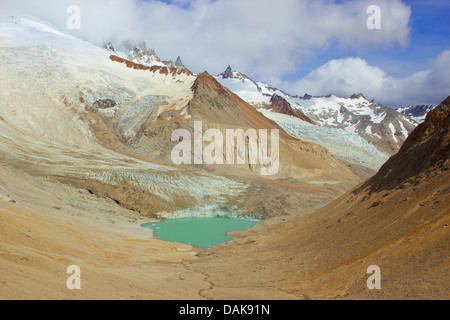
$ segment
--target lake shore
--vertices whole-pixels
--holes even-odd
[[[75,299],[160,299],[164,300],[181,299],[205,299],[205,292],[212,287],[207,274],[191,270],[191,262],[199,259],[198,255],[202,250],[186,244],[165,242],[153,237],[152,230],[143,228],[141,224],[149,222],[149,218],[143,218],[136,212],[119,207],[114,201],[96,197],[85,190],[66,185],[50,178],[35,177],[8,167],[0,166],[1,185],[8,185],[8,190],[0,189],[0,299],[20,299],[31,300],[52,299],[56,300]],[[69,275],[66,269],[72,265],[78,265],[81,270],[81,290],[70,290],[65,286]],[[262,298],[296,298],[291,295],[269,289],[249,289],[247,297]],[[225,294],[228,299],[240,298],[248,290],[241,288],[237,288],[233,290],[227,289]]]

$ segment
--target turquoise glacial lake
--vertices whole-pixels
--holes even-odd
[[[156,237],[162,240],[169,242],[183,243],[192,245],[196,247],[210,247],[231,240],[231,236],[225,234],[231,231],[240,231],[249,229],[259,221],[253,220],[219,217],[209,217],[207,218],[185,218],[169,219],[154,223],[143,224],[142,227],[153,229]]]

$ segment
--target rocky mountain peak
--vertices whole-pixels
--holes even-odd
[[[217,76],[223,79],[236,79],[240,80],[244,82],[247,80],[253,82],[251,79],[242,73],[237,71],[233,70],[230,65],[229,65],[225,71]]]
[[[164,62],[168,67],[173,68],[179,69],[181,70],[185,70],[187,69],[184,65],[182,61],[180,56],[178,56],[176,60],[176,62],[170,61],[164,61]]]
[[[136,45],[135,49],[143,51],[147,51],[147,46],[145,41],[143,41]]]
[[[223,89],[222,85],[212,76],[206,71],[197,76],[197,78],[192,87],[193,91],[195,92],[201,86],[205,85],[213,89]]]
[[[352,99],[358,99],[363,98],[365,99],[364,95],[362,94],[364,93],[357,93],[359,94],[354,94],[349,98]]]
[[[222,78],[225,79],[233,78],[233,72],[230,65],[229,65],[222,75]]]
[[[112,43],[110,42],[109,42],[103,46],[104,48],[110,51],[115,52],[116,52],[116,51]]]
[[[166,66],[158,56],[154,49],[148,49],[145,41],[137,43],[129,41],[125,41],[116,47],[110,42],[104,46],[104,48],[121,56],[121,57],[134,63],[143,65],[148,67],[157,66]]]

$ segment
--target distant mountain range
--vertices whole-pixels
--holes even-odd
[[[411,106],[395,109],[399,112],[413,120],[415,123],[419,124],[424,122],[427,114],[437,106],[427,105],[417,105],[415,106]]]
[[[183,63],[179,55],[175,62],[171,61],[164,61],[159,58],[154,49],[148,49],[145,41],[137,44],[133,44],[130,42],[126,42],[122,44],[116,49],[114,45],[110,42],[104,46],[104,48],[114,53],[122,58],[126,59],[135,63],[140,64],[151,67],[154,66],[166,67],[180,69],[187,69],[183,64]]]
[[[234,70],[230,66],[215,78],[223,85],[238,95],[244,100],[256,108],[269,110],[299,118],[309,123],[324,127],[341,129],[358,135],[375,146],[381,151],[389,155],[395,154],[418,123],[419,118],[413,118],[407,113],[402,113],[390,108],[366,99],[363,94],[355,94],[348,98],[338,97],[334,95],[324,96],[312,96],[306,95],[302,97],[294,96],[264,83],[255,81],[243,74]]]
[[[307,123],[322,127],[341,129],[359,136],[382,152],[388,155],[395,154],[416,125],[424,121],[426,115],[434,106],[415,106],[397,109],[391,108],[366,99],[363,94],[355,94],[347,98],[333,95],[323,96],[314,96],[306,95],[302,97],[291,95],[270,85],[253,80],[244,74],[229,67],[224,72],[215,76],[215,79],[245,101],[259,110],[269,110],[275,113],[283,114],[297,118]],[[116,49],[110,42],[103,47],[113,52],[120,57],[134,63],[150,67],[158,66],[187,70],[179,56],[176,61],[165,61],[159,58],[154,49],[148,49],[145,41],[134,45],[127,41]],[[275,121],[273,114],[265,112],[265,116]],[[296,135],[297,138],[309,138]]]
[[[391,108],[366,99],[363,94],[355,94],[347,98],[333,95],[323,96],[314,96],[306,95],[302,97],[291,95],[270,85],[253,80],[244,74],[229,67],[224,72],[215,76],[216,80],[259,111],[267,110],[271,112],[262,112],[266,117],[274,121],[297,138],[324,145],[328,148],[334,149],[339,143],[330,143],[330,139],[321,140],[325,131],[318,128],[340,129],[340,131],[332,131],[327,134],[341,137],[344,131],[351,135],[356,135],[375,147],[379,151],[389,156],[395,154],[415,127],[425,119],[426,113],[434,108],[430,106],[419,106],[403,108],[395,110]],[[165,61],[159,58],[154,49],[148,49],[145,42],[134,44],[127,42],[120,45],[117,51],[111,43],[103,46],[122,58],[137,64],[150,67],[166,67],[187,70],[179,56],[176,61]],[[372,158],[378,160],[379,165],[387,159],[380,154],[374,154],[372,149]],[[304,122],[292,121],[275,115],[276,113],[299,119]],[[316,131],[321,133],[316,135],[312,134],[307,124],[316,126]],[[345,147],[336,153],[341,155],[345,153]],[[365,154],[361,163],[367,164],[367,158]],[[359,139],[353,138],[353,142]]]

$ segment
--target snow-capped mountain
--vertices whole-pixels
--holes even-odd
[[[275,94],[277,94],[282,97],[286,94],[285,93],[277,89],[271,87],[261,82],[257,82],[252,80],[248,77],[240,72],[233,71],[229,65],[224,73],[219,74],[215,78],[223,85],[239,96],[245,101],[256,107],[260,106],[264,106],[270,104],[271,97]]]
[[[106,129],[134,152],[166,162],[168,146],[161,144],[162,135],[170,136],[170,130],[193,117],[205,121],[209,117],[214,126],[231,125],[239,127],[257,127],[264,124],[263,128],[274,126],[267,118],[272,118],[295,138],[327,147],[335,157],[347,164],[376,170],[385,160],[384,155],[376,154],[377,150],[351,132],[320,130],[321,119],[309,110],[294,103],[294,97],[260,82],[255,82],[243,74],[228,69],[216,82],[213,77],[203,76],[201,82],[188,70],[172,69],[157,56],[155,50],[148,49],[145,43],[128,47],[129,51],[109,43],[102,48],[93,45],[61,32],[49,25],[30,18],[16,17],[3,26],[4,40],[12,38],[25,43],[15,55],[27,54],[31,57],[24,60],[33,64],[33,70],[41,72],[40,81],[48,80],[52,83],[43,83],[41,87],[56,90],[52,95],[58,99],[64,97],[63,104],[78,105],[102,121]],[[292,141],[283,145],[283,165],[287,173],[299,161],[306,161],[311,154],[303,155],[303,150],[318,148],[309,145],[299,148],[295,153],[292,149]],[[272,114],[264,116],[235,95],[220,94],[229,91],[221,86],[219,82],[225,83],[231,92],[237,90],[243,98],[261,110],[270,109]],[[273,117],[275,113],[289,116],[311,126],[303,127],[294,121]],[[325,133],[336,136],[342,142],[333,149]],[[18,67],[11,52],[16,49],[10,46],[8,58],[2,60]],[[373,161],[367,161],[367,153],[374,154]],[[206,85],[203,91],[194,87],[194,82],[199,87]],[[220,105],[213,113],[211,111],[214,105]],[[181,67],[182,63],[179,59],[174,63]],[[34,75],[26,75],[37,83]],[[345,149],[353,150],[345,157]],[[296,125],[296,130],[292,129],[292,122]],[[48,62],[44,57],[53,57]],[[51,72],[52,76],[48,77],[46,73]],[[330,158],[331,163],[337,160]],[[319,138],[309,138],[315,135]]]
[[[180,56],[178,56],[175,62],[169,61],[164,61],[168,67],[173,68],[180,69],[182,70],[187,69],[184,65],[182,61]]]
[[[117,50],[116,50],[114,45],[110,42],[104,46],[104,48],[114,53],[118,56],[131,62],[149,67],[157,66],[162,67],[176,68],[177,69],[184,70],[186,69],[179,55],[175,62],[171,61],[165,61],[161,60],[154,49],[148,49],[145,41],[137,44],[133,44],[130,42],[126,42],[120,45]]]
[[[343,98],[332,95],[319,97],[315,97],[307,95],[303,97],[293,96],[261,82],[254,81],[243,74],[228,67],[226,71],[216,76],[217,80],[247,102],[257,108],[268,109],[277,112],[281,111],[274,103],[274,96],[278,106],[283,98],[284,107],[282,113],[290,115],[320,126],[342,129],[349,132],[355,133],[389,155],[396,153],[411,131],[415,128],[415,124],[406,116],[393,109],[368,100],[361,94],[354,95],[349,98]],[[296,116],[292,110],[300,112],[303,116]]]
[[[38,150],[40,166],[30,165],[36,172],[56,173],[60,176],[69,175],[83,181],[90,178],[79,173],[96,172],[93,177],[107,177],[100,183],[115,182],[124,169],[126,177],[133,177],[119,183],[131,183],[133,188],[142,184],[148,190],[161,175],[157,188],[169,187],[172,191],[165,194],[153,189],[139,195],[158,206],[151,209],[147,204],[141,208],[154,215],[163,207],[159,197],[167,199],[177,191],[184,200],[175,202],[188,207],[207,204],[203,195],[184,194],[185,186],[196,189],[185,177],[198,175],[198,167],[174,168],[171,150],[179,143],[171,140],[174,130],[181,128],[193,132],[195,121],[201,121],[204,129],[213,128],[225,130],[232,128],[281,131],[277,125],[219,83],[207,71],[197,76],[188,71],[161,66],[147,66],[122,58],[110,50],[122,51],[111,44],[109,50],[90,44],[30,18],[14,17],[0,22],[0,77],[2,83],[0,89],[0,158],[4,161],[4,150],[8,150],[9,163],[14,164],[15,160],[10,155],[24,158],[30,163],[31,153],[25,146]],[[288,178],[328,182],[359,180],[347,165],[335,157],[324,146],[295,139],[282,132],[279,138],[278,174],[275,178]],[[215,174],[260,177],[261,170],[266,164],[255,163],[237,164],[233,166],[203,165],[200,169],[212,173],[205,179],[216,179]],[[166,173],[159,174],[151,170],[171,172],[175,179],[181,179],[180,188],[164,181]],[[135,51],[134,59],[143,59],[154,53],[143,45]],[[133,157],[139,155],[137,164],[145,166],[150,161],[144,172],[130,159],[121,160],[120,155]],[[241,151],[227,148],[228,157]],[[113,195],[121,203],[127,202],[121,195]],[[219,197],[210,195],[209,199],[217,203]],[[215,187],[207,181],[206,185],[211,192]],[[170,210],[176,209],[173,205],[167,204]],[[216,188],[218,193],[223,194],[222,188]],[[45,158],[53,161],[40,161]]]
[[[148,66],[160,66],[162,67],[166,65],[162,61],[157,55],[154,49],[147,49],[146,43],[143,42],[133,47],[128,45],[129,53],[127,59],[135,63],[136,63]]]
[[[399,112],[403,114],[414,121],[414,124],[419,124],[424,122],[427,114],[437,106],[427,105],[417,105],[415,106],[411,106],[395,109]]]
[[[320,125],[333,128],[337,128],[357,134],[375,146],[380,150],[390,155],[396,153],[411,132],[415,127],[408,118],[391,108],[380,105],[372,101],[369,101],[361,94],[347,98],[343,98],[332,95],[324,97],[287,97],[288,101],[296,108],[301,110],[314,121]]]

